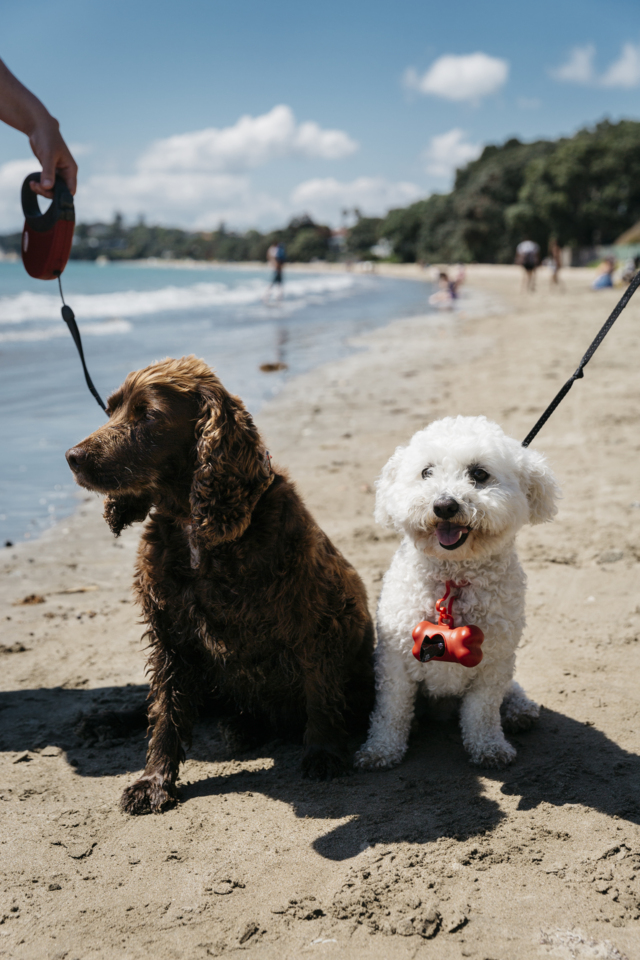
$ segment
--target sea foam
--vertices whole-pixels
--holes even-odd
[[[61,321],[55,325],[48,325],[44,327],[16,331],[0,332],[0,343],[17,342],[29,342],[40,341],[69,336],[69,330]],[[105,336],[130,333],[132,327],[131,323],[122,319],[112,319],[106,321],[87,324],[82,327],[82,335]]]
[[[248,306],[260,303],[264,296],[266,287],[264,281],[255,279],[234,287],[219,282],[199,283],[187,286],[166,286],[159,289],[146,291],[134,290],[97,294],[73,294],[68,290],[67,297],[78,320],[95,320],[107,317],[139,317],[166,311],[187,311],[219,306]],[[14,296],[0,297],[0,325],[27,323],[34,320],[52,320],[60,317],[60,298],[56,295],[22,292]],[[318,298],[342,296],[351,292],[357,282],[352,276],[321,276],[287,280],[284,286],[285,294],[284,307],[288,309],[302,307]],[[82,331],[90,332],[87,325]]]

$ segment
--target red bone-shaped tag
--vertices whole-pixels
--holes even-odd
[[[424,663],[434,660],[441,662],[455,662],[467,667],[474,667],[482,661],[483,654],[480,648],[484,638],[482,630],[474,625],[453,628],[452,604],[455,598],[450,596],[452,588],[457,586],[453,581],[447,581],[445,596],[436,602],[436,609],[439,614],[439,620],[437,625],[427,621],[420,622],[414,629],[412,635],[414,642],[412,653],[417,660]]]

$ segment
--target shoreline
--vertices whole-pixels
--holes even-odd
[[[241,394],[254,414],[289,377],[320,363],[338,359],[351,349],[346,342],[348,333],[369,325],[385,324],[404,312],[420,313],[424,298],[419,287],[385,278],[376,281],[314,271],[294,271],[290,276],[283,308],[266,309],[259,298],[271,277],[267,267],[260,275],[245,265],[230,273],[222,266],[219,272],[182,274],[181,286],[208,279],[214,290],[229,291],[232,302],[235,287],[252,286],[252,301],[241,324],[231,308],[212,302],[206,313],[210,330],[199,331],[197,324],[202,310],[191,313],[194,301],[188,297],[185,311],[163,315],[160,302],[151,328],[145,315],[117,321],[128,328],[128,335],[102,345],[84,340],[94,380],[115,387],[130,369],[141,367],[159,355],[195,352],[222,368],[219,374],[233,391]],[[83,383],[79,384],[76,354],[69,356],[69,335],[59,318],[59,306],[53,298],[54,315],[30,325],[56,335],[55,358],[63,363],[62,411],[51,434],[38,424],[38,416],[28,415],[28,398],[15,411],[12,432],[6,422],[3,434],[8,440],[2,479],[5,495],[0,510],[1,544],[34,541],[51,523],[52,515],[64,518],[74,511],[73,482],[61,454],[72,442],[66,419],[79,413],[83,420],[75,439],[90,432]],[[138,278],[136,265],[117,266],[106,274],[93,263],[76,271],[80,275],[77,305],[83,338],[97,328],[110,326],[100,315],[96,325],[83,321],[81,294],[106,289],[105,318],[116,316],[124,307],[107,303],[112,287],[118,292],[133,287],[137,292],[132,310],[145,295],[146,285],[173,290],[174,278],[161,262],[152,280]],[[45,361],[46,345],[28,342],[22,346],[21,365],[31,358],[35,370],[53,367]],[[26,461],[14,436],[34,437],[34,443],[47,446],[46,460],[33,453]],[[286,372],[258,372],[258,367],[275,359],[287,361]],[[16,403],[20,388],[6,377],[4,403]],[[122,356],[117,375],[103,376],[118,349]],[[243,325],[250,320],[254,310],[255,335],[241,342]],[[174,338],[171,328],[184,320],[189,332]],[[75,403],[68,403],[66,382],[74,392]],[[4,368],[8,375],[9,353],[4,354]],[[316,288],[328,288],[323,295],[315,296]],[[96,319],[91,306],[88,302],[89,318]],[[28,489],[23,488],[19,478],[28,480]],[[331,290],[339,286],[336,303]]]
[[[640,773],[640,707],[634,678],[640,668],[640,609],[637,605],[640,529],[637,426],[640,392],[637,376],[639,301],[631,303],[589,368],[534,442],[551,460],[565,494],[556,522],[523,530],[517,548],[529,579],[526,634],[517,656],[517,678],[544,708],[536,729],[510,738],[519,751],[515,765],[503,771],[478,770],[467,763],[456,722],[417,727],[404,763],[385,773],[360,773],[322,785],[298,779],[298,747],[277,743],[240,758],[227,753],[211,721],[199,722],[181,777],[182,804],[159,817],[125,818],[117,808],[118,795],[145,761],[142,738],[87,746],[77,742],[72,728],[79,711],[132,704],[146,683],[137,612],[129,599],[137,530],[129,529],[115,542],[101,519],[101,503],[89,496],[65,528],[4,552],[1,598],[5,635],[1,741],[3,877],[7,903],[3,948],[18,960],[79,951],[88,958],[193,958],[225,955],[290,960],[320,950],[343,960],[452,960],[501,956],[519,959],[634,956],[640,929],[640,806],[636,789]],[[401,319],[357,338],[358,352],[293,379],[255,417],[277,464],[287,469],[315,518],[364,578],[372,608],[398,539],[373,523],[373,483],[390,453],[430,420],[446,415],[483,413],[522,438],[568,376],[619,296],[618,290],[591,293],[584,272],[567,271],[564,293],[550,292],[542,275],[536,295],[519,295],[520,273],[514,266],[468,270],[468,285],[479,291],[479,310]],[[411,919],[426,903],[439,919],[432,940],[411,933]],[[33,593],[43,602],[13,605]]]

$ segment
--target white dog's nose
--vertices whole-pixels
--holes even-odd
[[[457,514],[460,508],[458,503],[453,497],[441,497],[435,501],[433,509],[435,514],[439,519],[446,520],[450,519]]]

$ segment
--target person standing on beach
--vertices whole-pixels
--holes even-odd
[[[533,292],[535,290],[536,270],[539,262],[540,246],[529,238],[525,238],[516,248],[516,255],[515,262],[521,265],[524,269],[523,284],[523,289]]]
[[[591,286],[593,290],[596,290],[614,287],[614,275],[617,263],[614,257],[610,256],[604,259],[599,267],[597,275]]]
[[[283,243],[280,241],[271,245],[267,252],[267,261],[274,271],[271,283],[265,294],[265,302],[268,302],[271,292],[275,287],[277,290],[277,299],[282,301],[283,295],[283,270],[286,259],[286,251]]]
[[[549,243],[549,267],[551,272],[550,279],[550,286],[553,290],[554,286],[564,289],[560,279],[560,271],[562,264],[562,260],[561,249],[556,239],[552,238]]]
[[[51,199],[56,173],[60,175],[67,185],[72,195],[76,193],[77,179],[77,165],[60,132],[58,121],[51,115],[40,101],[11,73],[2,60],[0,60],[0,120],[27,135],[32,151],[42,166],[41,183],[31,182],[31,189],[36,193]]]

